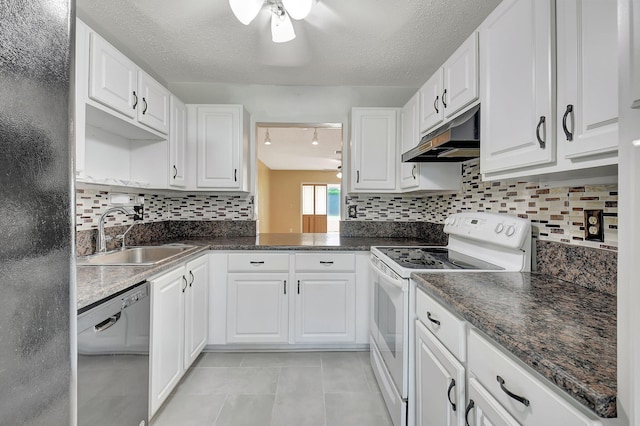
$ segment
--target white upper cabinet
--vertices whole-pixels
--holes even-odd
[[[167,134],[169,130],[169,91],[142,70],[133,62],[95,32],[90,32],[89,88],[89,98],[102,104],[121,114],[155,130],[162,134]]]
[[[142,70],[138,70],[138,87],[139,91],[138,95],[137,118],[139,122],[148,126],[166,135],[169,131],[170,97],[170,92]]]
[[[248,183],[248,136],[249,116],[241,105],[188,105],[188,113],[196,120],[190,119],[190,133],[195,135],[197,146],[197,189],[247,191]]]
[[[400,161],[403,153],[415,147],[420,142],[420,135],[418,123],[419,117],[419,107],[420,91],[412,97],[402,109],[401,114],[401,136],[400,151],[398,155]],[[401,190],[408,190],[419,186],[419,182],[420,163],[413,162],[409,163],[404,163],[400,162],[400,170],[399,183]]]
[[[481,169],[483,173],[495,172],[516,168],[550,163],[555,160],[555,131],[554,124],[555,108],[553,92],[554,54],[553,26],[554,0],[505,0],[493,11],[480,27],[481,48],[480,71],[483,83],[481,87]]]
[[[135,118],[138,100],[137,85],[137,66],[123,54],[93,31],[90,35],[90,63],[89,86],[89,97],[94,100],[119,112],[130,118]]]
[[[444,111],[445,118],[449,118],[478,98],[478,33],[474,32],[454,53],[443,65],[444,87],[441,99]]]
[[[432,75],[426,83],[419,89],[419,129],[421,133],[425,133],[434,128],[444,120],[444,109],[441,98],[443,91],[443,73],[441,67],[436,73]]]
[[[169,186],[181,188],[186,186],[187,182],[186,178],[187,158],[187,112],[186,107],[176,96],[171,96],[170,103],[170,117],[171,121],[170,126],[169,153]]]
[[[557,3],[557,62],[558,66],[557,85],[558,110],[557,115],[558,130],[557,132],[558,144],[563,144],[565,157],[570,159],[617,150],[618,138],[618,68],[611,65],[617,63],[617,8],[615,2],[604,0],[591,1],[581,0],[565,0]]]
[[[396,188],[396,156],[397,124],[398,108],[352,108],[352,123],[351,152],[352,161],[351,176],[351,192],[369,192],[373,191],[394,192]]]
[[[474,32],[428,80],[419,91],[419,128],[421,133],[427,133],[446,120],[453,117],[465,107],[477,100],[479,95],[478,88],[478,33]]]

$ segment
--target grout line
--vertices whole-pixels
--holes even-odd
[[[229,394],[225,394],[225,398],[219,409],[217,414],[212,424],[212,426],[215,426],[221,414],[223,409],[226,404],[229,397]]]

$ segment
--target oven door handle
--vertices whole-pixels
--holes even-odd
[[[396,291],[404,291],[403,284],[404,284],[404,280],[400,278],[395,278],[388,275],[378,270],[379,278],[379,282],[381,286],[390,289],[390,288]]]

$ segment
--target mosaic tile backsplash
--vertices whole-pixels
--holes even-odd
[[[144,197],[144,223],[151,223],[169,220],[176,221],[198,221],[221,220],[248,221],[253,220],[253,212],[254,204],[252,196],[233,195],[189,194],[180,195],[142,194],[136,194]],[[76,196],[76,231],[97,229],[100,216],[110,207],[109,200],[109,192],[100,190],[88,189],[77,189]],[[132,219],[121,213],[117,212],[107,218],[105,226],[110,227],[132,224]]]
[[[423,196],[407,195],[400,196],[388,195],[373,196],[367,195],[351,195],[347,197],[347,206],[356,205],[357,217],[351,221],[423,221],[435,223],[443,223],[445,218],[452,213],[470,211],[512,214],[531,220],[534,237],[544,241],[552,241],[602,249],[617,250],[617,212],[618,188],[616,184],[554,187],[549,189],[534,181],[509,180],[485,182],[481,180],[479,161],[475,160],[463,165],[463,188],[461,193]],[[603,210],[604,222],[604,242],[588,241],[584,239],[584,209],[596,209]]]

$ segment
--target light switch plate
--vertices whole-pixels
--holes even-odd
[[[604,242],[604,235],[603,210],[584,210],[584,224],[585,240],[593,241],[597,241]]]

